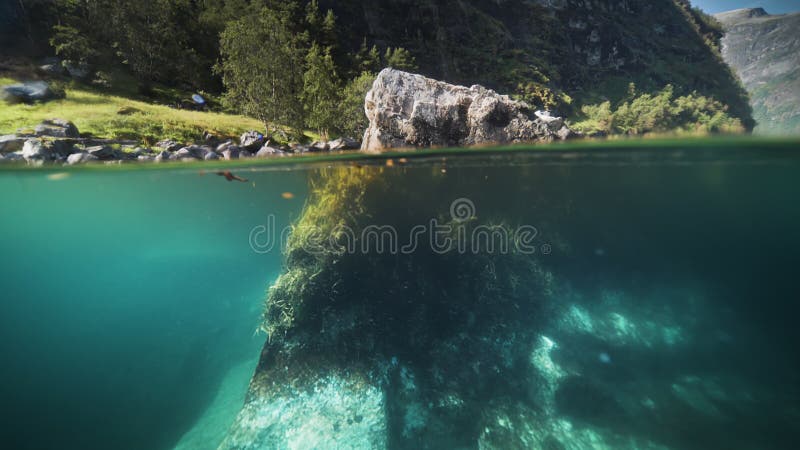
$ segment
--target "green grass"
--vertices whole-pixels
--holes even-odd
[[[13,134],[19,129],[30,130],[44,119],[61,118],[74,122],[82,134],[98,138],[136,140],[146,145],[151,145],[163,139],[173,139],[180,142],[195,142],[200,140],[204,131],[209,131],[220,137],[237,137],[247,130],[263,130],[263,124],[255,119],[242,116],[222,113],[181,110],[116,95],[78,84],[71,84],[66,87],[66,98],[45,103],[30,105],[21,104],[11,105],[0,103],[0,134]],[[15,83],[13,79],[0,77],[0,85]],[[118,114],[127,110],[130,114]]]

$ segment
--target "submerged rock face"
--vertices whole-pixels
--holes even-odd
[[[548,142],[571,135],[562,120],[541,114],[537,116],[526,103],[516,101],[481,86],[466,87],[453,85],[389,68],[379,74],[365,101],[365,110],[370,123],[362,143],[362,150],[371,152],[389,148],[402,147],[459,146],[529,142]]]
[[[570,449],[612,448],[622,450],[704,448],[748,449],[764,439],[765,410],[787,419],[786,424],[774,423],[776,430],[794,429],[795,399],[780,392],[760,392],[762,383],[748,382],[746,371],[719,369],[741,365],[742,346],[762,330],[740,331],[728,314],[727,297],[713,302],[695,289],[633,288],[650,277],[630,283],[604,277],[595,288],[569,287],[570,274],[583,279],[587,265],[582,262],[570,270],[555,260],[573,245],[555,231],[589,221],[592,211],[577,217],[557,209],[576,197],[557,188],[544,195],[491,195],[519,190],[521,179],[544,176],[551,168],[531,173],[527,167],[510,174],[508,168],[469,170],[450,166],[447,184],[424,169],[366,167],[358,168],[327,168],[312,180],[312,195],[287,244],[285,271],[269,290],[263,328],[269,335],[241,411],[220,450],[267,449]],[[499,216],[511,223],[536,223],[543,241],[553,245],[554,254],[492,251],[443,251],[424,236],[414,251],[380,250],[348,238],[380,224],[391,224],[401,236],[434,217],[453,231],[448,236],[470,236]],[[630,244],[622,234],[609,253]],[[451,202],[466,194],[473,203]],[[331,238],[337,245],[319,246]],[[399,249],[410,242],[401,238]]]
[[[800,29],[800,13],[780,15],[770,15],[761,8],[737,10],[719,14],[715,16],[723,25],[726,31],[722,44],[722,55],[726,62],[736,71],[750,95],[754,118],[758,124],[755,132],[769,134],[800,134],[800,40],[797,36]]]

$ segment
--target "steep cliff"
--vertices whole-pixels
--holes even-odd
[[[722,32],[715,28],[685,0],[435,0],[392,0],[377,2],[362,0],[321,1],[322,8],[332,8],[338,16],[343,35],[351,40],[346,45],[356,48],[365,39],[382,47],[399,46],[409,49],[416,58],[424,75],[462,85],[480,84],[504,93],[514,93],[537,106],[553,106],[561,113],[575,112],[580,105],[605,100],[616,102],[625,98],[630,82],[635,83],[639,92],[653,92],[671,83],[678,94],[695,92],[722,100],[746,126],[752,125],[746,94],[714,49]]]
[[[726,61],[735,69],[751,96],[754,117],[758,123],[756,132],[767,134],[800,134],[800,31],[800,13],[781,15],[770,15],[760,7],[755,9],[742,9],[719,14],[716,17],[727,30],[722,42],[722,54]]]

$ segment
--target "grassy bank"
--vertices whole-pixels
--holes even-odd
[[[180,142],[200,141],[204,131],[209,131],[220,137],[237,137],[247,130],[263,130],[263,124],[256,120],[244,116],[219,113],[182,110],[132,99],[76,83],[66,85],[66,98],[33,105],[0,103],[0,134],[12,134],[20,130],[30,130],[44,119],[61,118],[73,121],[82,133],[97,138],[137,140],[146,145],[151,145],[162,139],[173,139]],[[14,79],[0,77],[0,85],[16,83]]]

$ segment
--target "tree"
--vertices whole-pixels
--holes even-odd
[[[365,112],[364,104],[366,95],[371,88],[375,80],[376,76],[374,73],[364,72],[357,77],[349,82],[345,87],[343,91],[341,104],[338,110],[339,114],[339,123],[338,128],[345,136],[357,138],[361,136],[369,125]]]
[[[246,16],[229,24],[221,35],[220,44],[221,61],[215,69],[222,77],[226,90],[224,101],[227,105],[245,114],[256,118],[264,123],[267,134],[271,134],[273,124],[289,125],[297,134],[301,133],[304,121],[301,98],[304,70],[303,36],[291,31],[291,18],[287,14],[264,7],[256,14]]]
[[[319,45],[313,44],[306,57],[306,70],[304,74],[303,102],[305,110],[307,126],[318,131],[323,137],[327,137],[328,133],[337,129],[340,99],[339,93],[340,89],[334,62],[329,49],[322,50]]]
[[[406,71],[416,71],[418,67],[414,58],[408,50],[399,47],[397,48],[387,48],[384,58],[384,66]]]
[[[352,65],[355,72],[355,77],[356,77],[365,72],[376,72],[381,69],[381,58],[377,46],[368,47],[366,38],[364,38],[358,52],[353,57],[353,61]]]

